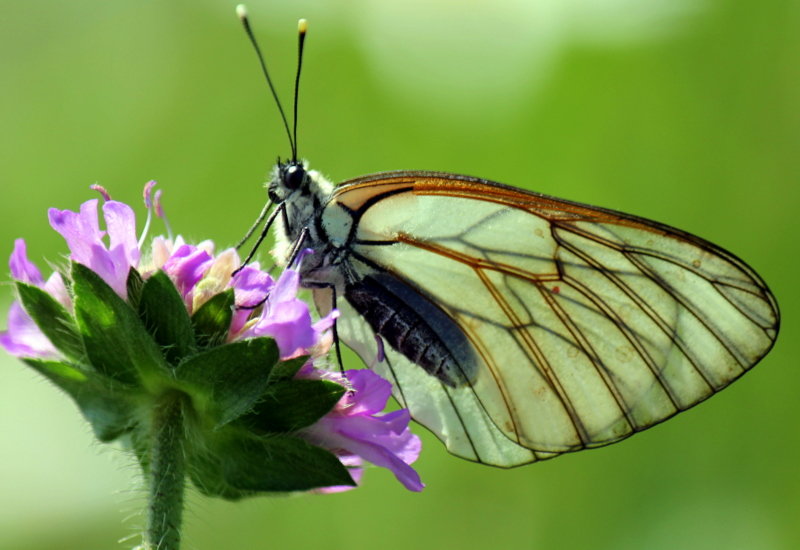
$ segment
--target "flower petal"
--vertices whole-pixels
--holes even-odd
[[[70,250],[70,259],[88,266],[92,264],[93,246],[102,245],[102,235],[97,224],[97,199],[93,199],[81,204],[80,213],[67,210],[49,209],[48,215],[51,226],[65,239]]]
[[[114,200],[104,203],[102,207],[109,239],[109,251],[121,249],[122,255],[126,262],[125,270],[126,278],[129,267],[137,267],[140,259],[140,252],[136,235],[135,215],[131,207],[126,204]]]
[[[391,383],[385,380],[371,370],[362,369],[358,370],[349,370],[344,372],[354,391],[347,397],[349,410],[347,414],[373,414],[383,411],[391,395]]]
[[[172,255],[163,266],[164,271],[169,275],[184,298],[189,308],[192,302],[191,297],[191,292],[196,284],[204,275],[212,263],[212,257],[205,251],[193,246],[185,244],[175,249]]]
[[[62,277],[60,273],[54,272],[44,284],[43,289],[56,299],[60,303],[69,310],[71,307],[72,301]]]
[[[424,486],[417,472],[409,465],[418,459],[421,449],[421,440],[408,429],[410,414],[406,408],[381,415],[373,414],[383,410],[391,394],[391,384],[370,370],[350,370],[343,373],[346,381],[338,382],[349,389],[332,411],[301,432],[311,441],[334,451],[341,456],[354,454],[376,465],[390,469],[401,483],[411,491],[421,491]],[[303,368],[297,373],[300,378],[328,378],[329,372],[319,369],[310,370]]]
[[[281,357],[285,359],[296,356],[300,352],[316,344],[317,334],[311,326],[311,316],[308,306],[302,301],[295,299],[282,303],[274,303],[269,301],[262,316],[250,330],[248,336],[269,336],[275,339],[278,345]]]
[[[15,279],[38,287],[42,287],[44,283],[41,273],[35,264],[32,263],[27,257],[26,244],[24,239],[16,239],[14,245],[14,249],[10,257],[9,264],[12,276]]]
[[[296,296],[299,288],[299,273],[291,269],[285,269],[281,274],[277,281],[275,286],[271,293],[270,298],[270,303],[279,303],[288,302],[294,300],[298,300]]]
[[[313,439],[331,448],[340,449],[359,456],[376,465],[389,469],[406,488],[412,491],[420,491],[425,487],[418,474],[402,457],[417,457],[421,446],[419,438],[408,430],[402,434],[396,434],[382,426],[380,420],[364,416],[347,417],[347,423],[331,417],[325,417],[306,430]]]
[[[270,292],[275,287],[275,282],[267,272],[260,270],[256,264],[251,264],[244,267],[233,276],[230,282],[230,286],[234,288],[236,299],[236,303],[238,306],[251,308],[263,304]]]
[[[59,356],[57,351],[17,300],[10,305],[8,317],[8,329],[0,333],[0,345],[9,353],[18,357],[45,358]]]
[[[70,259],[87,266],[94,271],[121,296],[125,298],[127,293],[126,282],[129,269],[138,265],[139,257],[139,249],[135,239],[135,221],[132,210],[127,205],[114,201],[104,202],[103,211],[110,234],[111,249],[107,247],[103,240],[105,233],[99,229],[97,210],[98,199],[93,199],[83,203],[78,213],[67,210],[50,209],[48,213],[51,226],[65,239],[70,250]]]

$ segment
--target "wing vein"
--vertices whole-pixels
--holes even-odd
[[[589,435],[579,415],[569,400],[561,383],[549,363],[548,359],[541,350],[535,340],[525,328],[523,324],[505,299],[483,272],[476,269],[476,274],[500,307],[512,326],[512,334],[525,355],[529,357],[533,365],[543,377],[551,391],[555,394],[562,406],[583,446],[589,442]],[[516,413],[512,407],[509,411],[514,422],[516,434],[518,421]],[[498,383],[505,398],[507,392],[505,385]],[[496,380],[499,378],[493,373]]]

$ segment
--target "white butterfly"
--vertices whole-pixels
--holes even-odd
[[[338,337],[392,384],[397,401],[443,441],[452,454],[481,463],[509,467],[618,441],[692,407],[728,385],[757,363],[771,349],[780,327],[777,303],[762,279],[740,259],[708,241],[665,225],[631,215],[559,199],[471,177],[431,172],[391,172],[366,176],[335,186],[296,158],[296,139],[291,138],[293,159],[278,164],[267,187],[274,208],[267,225],[277,222],[277,256],[291,262],[301,249],[312,249],[300,262],[301,284],[312,289],[317,309],[324,315],[334,306],[342,312],[336,326]],[[305,27],[301,22],[301,50]]]

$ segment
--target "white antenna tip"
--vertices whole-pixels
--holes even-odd
[[[306,19],[299,19],[298,22],[298,32],[302,34],[304,34],[307,32],[308,24]]]
[[[241,19],[246,19],[248,14],[247,15],[247,10],[245,5],[243,4],[239,4],[236,6],[236,10],[237,16]]]

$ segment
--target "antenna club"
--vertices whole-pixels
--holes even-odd
[[[306,34],[308,28],[308,24],[306,19],[299,19],[298,22],[298,32],[301,34]]]
[[[242,20],[246,20],[248,16],[247,9],[245,5],[243,4],[238,4],[235,9],[236,9],[236,13],[238,17]]]

